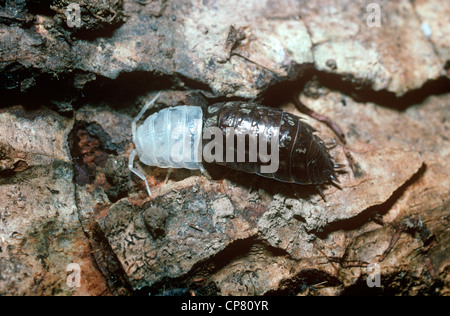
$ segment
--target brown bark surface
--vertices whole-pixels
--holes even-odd
[[[337,295],[366,293],[390,295],[449,295],[450,267],[450,79],[450,3],[436,0],[362,1],[332,0],[302,1],[257,0],[241,1],[157,1],[41,1],[7,0],[0,4],[0,295],[133,295],[137,294],[236,295]],[[153,194],[149,197],[142,182],[128,171],[128,158],[132,148],[131,121],[145,103],[161,90],[161,96],[148,113],[178,104],[206,105],[227,100],[256,100],[300,116],[291,98],[296,92],[303,103],[337,123],[346,135],[348,149],[354,160],[354,171],[347,167],[339,175],[340,187],[323,186],[326,201],[311,187],[287,184],[218,167],[211,170],[211,180],[199,172],[179,169],[167,176],[167,169],[138,165],[145,171]],[[71,2],[80,6],[81,25],[69,27],[65,9]],[[326,125],[304,116],[325,141],[338,139]],[[380,5],[380,27],[371,27],[369,4]],[[80,286],[71,286],[71,262],[79,265],[81,273]],[[330,152],[339,163],[348,162],[340,141]],[[374,276],[380,286],[369,287]]]

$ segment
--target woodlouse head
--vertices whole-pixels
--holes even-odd
[[[310,181],[314,184],[334,183],[332,181],[339,183],[339,180],[337,179],[336,170],[342,165],[335,164],[328,151],[328,150],[322,141],[317,141],[312,143],[310,156],[309,154],[308,159],[308,174]]]

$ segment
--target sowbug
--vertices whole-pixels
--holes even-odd
[[[150,188],[144,174],[134,168],[134,161],[137,155],[141,162],[147,165],[163,168],[183,168],[205,172],[203,162],[220,164],[233,169],[255,174],[284,182],[308,185],[317,185],[338,182],[336,171],[344,165],[334,163],[324,142],[316,135],[313,128],[298,117],[286,112],[259,104],[236,101],[212,104],[204,114],[201,106],[179,106],[166,108],[149,116],[141,126],[137,127],[137,123],[151,105],[156,101],[160,94],[158,93],[141,111],[132,123],[133,141],[136,147],[129,156],[129,169],[146,183],[146,188],[151,196]],[[230,130],[232,130],[232,138],[253,139],[257,138],[258,142],[271,146],[271,155],[276,148],[278,155],[277,169],[261,172],[268,162],[263,156],[252,155],[252,150],[261,146],[251,147],[250,141],[242,147],[232,145],[231,154],[224,152],[220,146],[215,146],[214,154],[204,149],[211,149],[210,142],[203,143],[203,138],[211,139],[211,134],[215,135],[214,141],[227,142],[230,138]],[[242,159],[235,161],[236,155]]]

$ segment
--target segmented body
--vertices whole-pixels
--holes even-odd
[[[207,128],[216,127],[222,131],[222,136],[226,142],[227,128],[233,128],[236,137],[240,134],[249,135],[261,135],[266,142],[271,145],[274,140],[274,135],[278,133],[277,144],[279,152],[279,165],[277,171],[270,173],[260,173],[261,167],[265,164],[259,159],[251,163],[248,158],[241,162],[231,161],[224,159],[214,162],[230,168],[271,178],[279,181],[303,184],[321,184],[336,180],[335,173],[336,166],[333,162],[323,141],[314,134],[315,130],[309,125],[296,116],[280,110],[255,103],[233,102],[212,104],[204,114],[200,106],[180,106],[164,109],[148,117],[142,125],[136,130],[136,123],[139,117],[143,115],[145,108],[133,123],[133,136],[136,148],[130,157],[130,169],[145,181],[145,176],[132,167],[136,154],[144,164],[166,168],[176,168],[199,169],[204,172],[201,153],[208,142],[203,139],[202,134]],[[246,147],[246,159],[250,155]],[[146,182],[149,193],[148,183]]]
[[[201,169],[201,161],[198,157],[203,121],[203,113],[201,107],[195,106],[178,106],[164,109],[149,116],[141,126],[137,130],[135,140],[137,154],[143,163],[150,166],[157,166],[163,168],[170,168]]]
[[[219,127],[223,132],[224,138],[226,129],[232,127],[237,133],[248,134],[255,134],[262,133],[270,145],[271,136],[278,132],[279,167],[275,173],[260,173],[261,161],[251,163],[247,158],[245,162],[227,162],[224,158],[224,162],[219,163],[230,168],[271,178],[280,181],[301,184],[322,184],[328,182],[334,178],[334,164],[323,141],[314,134],[314,129],[309,125],[296,116],[284,111],[254,103],[236,102],[229,102],[215,104],[209,107],[205,116],[205,128],[215,126]]]

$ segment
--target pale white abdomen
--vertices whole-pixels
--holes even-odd
[[[174,107],[166,108],[148,117],[142,125],[138,127],[135,139],[136,151],[142,163],[151,166],[156,166],[162,168],[173,168],[202,169],[201,160],[201,142],[203,123],[203,115],[201,107],[197,106],[188,106],[184,105]]]

